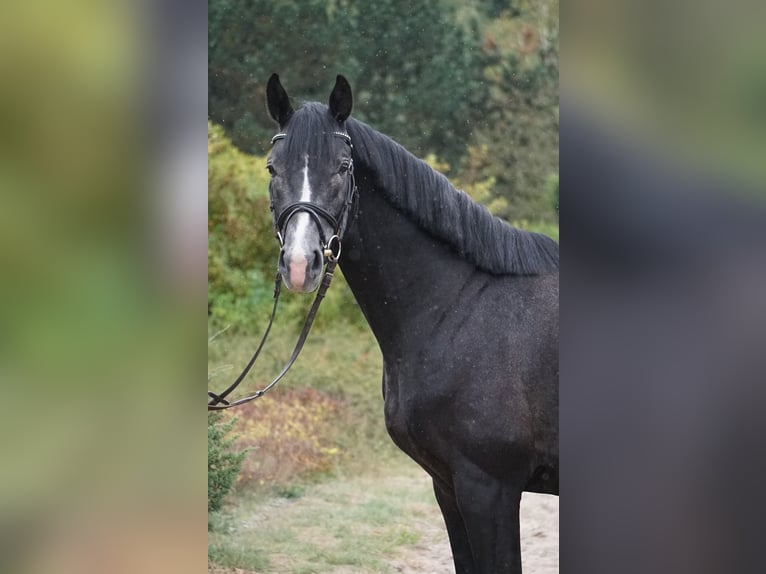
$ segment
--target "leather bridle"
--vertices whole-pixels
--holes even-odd
[[[240,374],[231,385],[218,395],[208,390],[208,411],[223,410],[249,402],[262,396],[277,384],[289,370],[297,358],[307,338],[321,302],[324,298],[333,278],[333,274],[341,253],[341,242],[358,192],[353,173],[353,159],[346,172],[348,181],[347,193],[338,215],[334,216],[323,208],[313,203],[300,201],[290,204],[278,214],[274,209],[272,189],[270,184],[270,207],[274,215],[274,230],[281,249],[284,245],[283,231],[292,217],[299,212],[306,212],[318,226],[324,259],[326,263],[325,272],[316,296],[289,360],[277,376],[266,386],[253,394],[232,402],[227,401],[226,397],[240,385],[254,364],[266,341],[275,317],[281,288],[282,277],[278,271],[275,280],[274,301],[269,323],[256,350]],[[330,223],[334,233],[329,239],[325,240],[320,217]],[[342,139],[353,149],[350,136],[343,132],[336,132],[331,134]],[[272,146],[275,142],[287,137],[286,133],[278,133],[271,140]]]
[[[338,215],[334,215],[315,203],[302,201],[294,202],[283,209],[278,215],[275,210],[271,183],[270,186],[270,208],[274,215],[274,233],[282,248],[284,245],[284,231],[292,217],[301,212],[307,213],[316,224],[320,237],[323,255],[327,261],[340,257],[341,239],[346,227],[349,211],[354,203],[357,190],[353,169],[353,159],[350,159],[346,173],[348,183],[346,197]],[[325,239],[321,218],[330,223],[333,234],[329,239]],[[353,150],[350,136],[343,132],[336,131],[331,134],[342,139]],[[271,140],[272,146],[275,142],[287,137],[286,133],[278,133]]]

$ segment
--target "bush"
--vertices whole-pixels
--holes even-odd
[[[336,441],[337,427],[343,414],[342,403],[325,393],[309,388],[287,388],[281,389],[278,396],[268,395],[259,400],[239,407],[240,417],[236,425],[237,438],[236,445],[257,450],[257,457],[250,457],[244,465],[238,483],[255,487],[266,485],[288,485],[291,481],[330,471],[342,453]]]
[[[223,422],[220,413],[208,413],[208,512],[218,511],[222,507],[223,499],[230,490],[239,472],[245,457],[246,451],[235,453],[230,450],[235,437],[226,437],[236,422],[235,417]]]

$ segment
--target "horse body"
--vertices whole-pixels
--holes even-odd
[[[280,125],[287,133],[308,114],[324,116],[328,128],[345,129],[354,144],[352,155],[358,192],[356,212],[345,231],[340,266],[380,346],[384,360],[383,389],[386,426],[393,441],[432,476],[436,497],[445,519],[457,573],[512,573],[521,571],[518,510],[522,490],[558,494],[558,261],[547,241],[501,229],[502,236],[531,255],[523,260],[524,271],[502,273],[492,266],[510,266],[486,255],[474,240],[489,214],[467,215],[470,203],[443,178],[389,139],[354,119],[338,118],[332,102],[343,101],[345,87],[339,80],[328,107],[313,104],[284,115]],[[420,193],[434,213],[421,217],[412,193]],[[334,141],[336,160],[343,161],[347,152]],[[307,141],[304,156],[311,159],[315,142]],[[269,109],[279,111],[276,100],[270,99]],[[452,219],[466,219],[462,227]]]
[[[557,318],[558,285],[557,276],[500,276],[487,273],[461,258],[448,246],[428,234],[390,205],[365,173],[375,168],[359,163],[359,217],[347,231],[341,268],[381,347],[384,363],[383,390],[387,430],[396,444],[430,474],[446,520],[456,560],[462,556],[466,572],[510,572],[519,565],[517,516],[521,490],[558,493],[557,379],[558,375]],[[481,556],[487,559],[486,567],[480,569],[471,547],[486,544]],[[470,532],[462,534],[468,514],[476,515]]]

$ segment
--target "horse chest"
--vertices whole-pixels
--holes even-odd
[[[406,396],[402,396],[401,386],[397,375],[392,373],[389,368],[384,371],[383,385],[384,405],[385,423],[390,436],[399,447],[406,451],[410,440],[408,422],[412,417],[412,401]]]
[[[384,370],[384,392],[385,402],[384,407],[386,427],[389,434],[396,445],[411,457],[422,464],[442,458],[439,447],[440,439],[433,424],[434,420],[429,411],[433,405],[433,398],[423,391],[418,381],[409,381],[406,376],[402,377],[397,368]]]

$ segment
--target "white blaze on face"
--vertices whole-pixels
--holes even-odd
[[[308,257],[304,247],[305,237],[311,221],[310,216],[306,213],[299,213],[295,215],[296,223],[295,234],[291,243],[291,249],[287,257],[290,279],[290,283],[294,289],[300,289],[306,281],[306,272],[308,264]],[[303,170],[303,181],[300,200],[302,202],[311,202],[311,190],[309,178],[309,156],[305,155],[305,164]]]

